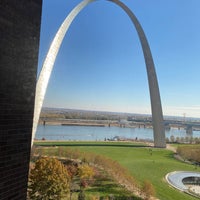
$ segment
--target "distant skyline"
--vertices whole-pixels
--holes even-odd
[[[104,0],[99,0],[92,3],[83,10],[81,12],[73,22],[64,40],[56,60],[45,98],[44,107],[50,107],[91,110],[151,114],[146,68],[140,43],[134,27],[129,18],[124,11],[112,3]],[[140,22],[148,39],[154,60],[159,83],[161,97],[163,110],[163,115],[194,117],[200,117],[200,23],[199,0],[170,0],[166,2],[161,2],[158,0],[154,0],[143,3],[138,0],[134,1],[130,0],[122,0],[133,12]],[[43,0],[43,6],[39,59],[38,68],[39,72],[50,45],[61,23],[69,13],[81,0],[61,0],[57,1],[51,0]]]

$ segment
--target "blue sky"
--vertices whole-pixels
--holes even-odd
[[[45,98],[44,106],[53,107],[83,109],[147,114],[151,113],[146,68],[140,43],[137,34],[133,25],[126,13],[118,6],[110,2],[103,0],[98,0],[89,5],[80,12],[71,25],[65,37],[56,60]],[[140,0],[122,0],[134,13],[142,25],[151,49],[156,69],[159,85],[164,115],[170,115],[183,116],[183,112],[187,117],[200,117],[200,19],[200,0],[169,0],[165,1],[155,0],[142,1]],[[62,22],[72,9],[81,1],[79,0],[43,0],[43,7],[39,57],[38,68],[39,73],[50,45],[58,29]]]

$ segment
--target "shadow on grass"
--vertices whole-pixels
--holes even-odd
[[[105,147],[103,146],[110,147],[148,147],[148,145],[140,143],[136,143],[130,144],[131,143],[126,144],[125,142],[120,144],[121,143],[113,143],[115,142],[108,144],[110,143],[100,143],[96,142],[92,143],[88,142],[89,143],[80,143],[82,142],[78,143],[59,142],[35,142],[34,145],[39,146],[50,146],[48,147],[55,146],[101,146]]]
[[[174,152],[170,152],[170,153],[164,155],[165,158],[172,159],[176,159],[174,157],[175,153]]]
[[[106,182],[95,183],[92,188],[87,189],[87,192],[92,193],[101,193],[101,198],[99,199],[104,199],[103,197],[109,197],[109,199],[120,200],[141,200],[141,198],[135,196],[121,187],[117,184],[105,181]]]

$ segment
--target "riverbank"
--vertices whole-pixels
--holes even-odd
[[[50,119],[41,120],[40,118],[39,124],[42,125],[56,125],[73,126],[91,126],[108,127],[113,127],[130,128],[153,128],[151,124],[142,122],[133,122],[114,120],[95,120],[77,119],[60,119],[48,118]]]

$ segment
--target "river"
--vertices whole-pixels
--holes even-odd
[[[57,140],[78,141],[102,141],[106,138],[107,139],[111,139],[117,136],[121,138],[132,139],[136,139],[153,140],[153,130],[148,128],[131,128],[109,127],[105,127],[83,126],[68,126],[54,125],[50,125],[42,126],[44,125],[39,125],[36,134],[35,139],[39,139],[39,140],[43,138],[46,140]],[[170,138],[172,135],[176,138],[177,137],[181,138],[182,137],[186,137],[186,131],[182,129],[178,130],[179,129],[172,129],[169,131],[165,131],[166,137],[166,138]],[[193,137],[200,137],[200,131],[193,131]]]

